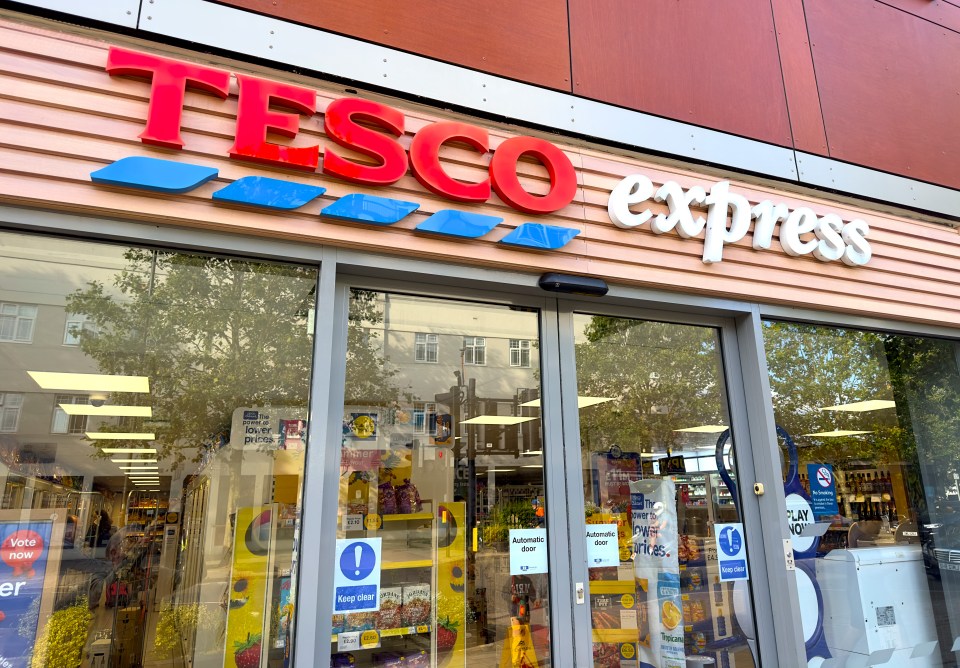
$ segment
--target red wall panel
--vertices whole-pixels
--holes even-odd
[[[368,0],[361,2],[342,0],[225,0],[223,3],[412,52],[432,58],[556,89],[570,91],[570,66],[566,0],[538,0],[534,2],[516,2],[512,0],[419,0],[415,2],[397,2],[389,0]]]
[[[786,146],[792,144],[770,0],[695,0],[647,2],[632,0],[570,0],[570,38],[575,94]]]
[[[960,184],[960,34],[875,0],[806,0],[806,10],[830,156],[851,162],[957,188]]]
[[[803,0],[771,0],[777,36],[780,61],[788,109],[794,149],[827,156],[827,145],[817,84],[804,13]]]

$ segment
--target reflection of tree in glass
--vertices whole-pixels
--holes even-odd
[[[795,437],[799,447],[806,447],[802,460],[869,466],[902,463],[912,508],[923,511],[926,501],[920,473],[928,489],[940,490],[953,483],[952,476],[960,461],[960,378],[953,344],[947,341],[793,323],[768,323],[764,323],[765,346],[776,421]],[[896,408],[863,412],[823,411],[819,408],[876,399],[896,401]],[[868,431],[866,435],[832,438],[802,437],[806,434],[837,429]]]
[[[308,311],[313,307],[317,272],[311,268],[288,265],[246,262],[233,259],[129,248],[124,255],[128,265],[114,277],[112,289],[96,281],[67,297],[67,312],[86,315],[97,324],[97,333],[79,332],[81,350],[97,362],[101,373],[113,375],[142,375],[150,378],[150,394],[111,397],[110,403],[152,406],[153,418],[125,418],[113,425],[104,425],[103,431],[156,432],[158,455],[172,463],[199,459],[206,449],[220,447],[228,440],[233,410],[243,406],[307,407],[313,339],[307,332]],[[120,442],[119,447],[144,446],[142,441]]]
[[[376,292],[354,289],[350,296],[345,396],[344,405],[391,406],[398,401],[399,391],[392,381],[399,371],[390,367],[383,353],[382,333],[384,322],[383,294]]]
[[[811,461],[838,462],[842,459],[879,458],[887,462],[897,452],[894,413],[888,410],[861,412],[819,410],[825,407],[876,399],[893,399],[881,338],[876,333],[779,322],[765,322],[763,327],[767,362],[776,421],[792,436],[799,447],[807,449],[802,458]],[[861,436],[835,437],[803,437],[806,434],[838,430],[873,431],[869,438]]]
[[[583,334],[586,340],[576,345],[578,395],[616,399],[580,410],[581,434],[584,452],[605,450],[616,444],[624,451],[637,452],[678,448],[690,436],[673,430],[706,425],[727,424],[716,332],[711,328],[593,316],[586,325]]]

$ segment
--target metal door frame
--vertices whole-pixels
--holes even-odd
[[[742,519],[746,536],[758,654],[763,666],[800,666],[793,658],[804,656],[802,639],[795,606],[774,605],[776,601],[797,601],[796,581],[787,575],[783,540],[789,537],[785,515],[780,509],[785,508],[781,471],[776,451],[776,438],[760,329],[759,310],[755,308],[735,316],[659,310],[607,304],[601,301],[562,300],[558,305],[557,320],[560,354],[561,401],[565,472],[569,518],[568,535],[571,586],[589,582],[584,535],[583,475],[580,449],[573,316],[577,312],[716,328],[719,334],[722,368],[727,391],[728,408],[737,446],[736,464],[740,489]],[[573,620],[575,666],[592,666],[592,627],[588,597],[582,605],[574,603]],[[762,497],[753,493],[753,481],[761,482],[766,490]]]

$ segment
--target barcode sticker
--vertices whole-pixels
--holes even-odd
[[[894,608],[893,606],[876,607],[877,625],[882,627],[887,626],[895,626],[896,622]]]

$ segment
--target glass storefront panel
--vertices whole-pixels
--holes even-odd
[[[575,313],[574,318],[581,455],[584,483],[585,521],[594,666],[632,666],[673,668],[694,665],[753,666],[753,627],[744,531],[741,522],[718,333],[717,329]]]
[[[797,564],[799,602],[809,664],[818,667],[829,657],[831,665],[956,666],[960,637],[960,376],[956,343],[943,340],[784,322],[765,322],[763,328],[775,416],[782,453],[788,517]]]
[[[540,416],[539,313],[529,309],[356,290],[350,300],[339,502],[331,661],[333,666],[550,666],[546,512]]]
[[[0,664],[14,666],[227,666],[239,668],[283,665],[290,655],[312,342],[312,316],[318,272],[311,268],[0,232],[0,570]]]

